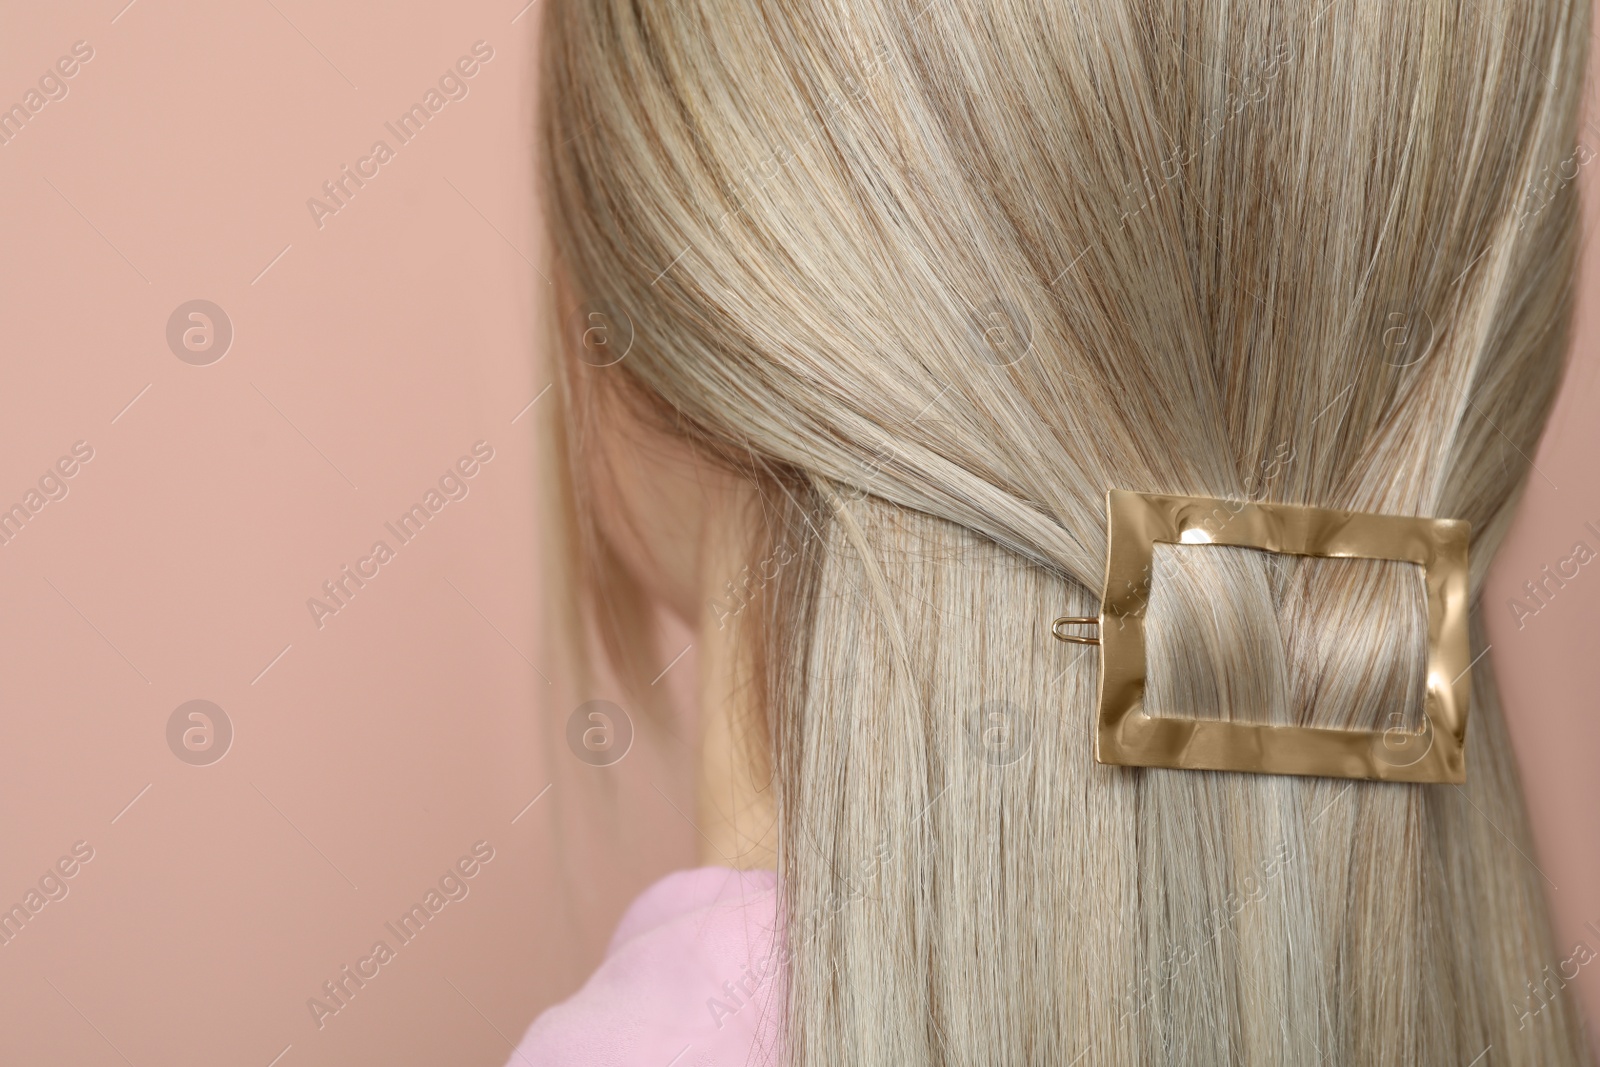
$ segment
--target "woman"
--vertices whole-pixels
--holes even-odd
[[[1108,489],[1470,522],[1473,597],[1503,535],[1561,374],[1576,243],[1576,190],[1549,177],[1572,152],[1589,14],[1576,0],[1290,0],[1277,4],[900,0],[758,4],[551,0],[546,13],[544,123],[547,211],[571,322],[561,374],[578,531],[591,581],[583,600],[625,668],[649,645],[640,604],[663,602],[700,627],[707,740],[700,817],[708,868],[669,879],[634,906],[590,986],[535,1023],[518,1054],[532,1062],[1423,1064],[1584,1063],[1574,1007],[1535,984],[1552,955],[1539,877],[1509,851],[1530,846],[1479,617],[1473,617],[1464,785],[1100,764],[1095,760],[1098,655],[1050,636],[1056,616],[1097,616],[1106,579]],[[1146,580],[1147,715],[1420,735],[1430,680],[1428,598],[1414,564],[1162,543]]]

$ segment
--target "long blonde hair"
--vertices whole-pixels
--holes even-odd
[[[1278,3],[835,0],[763,3],[548,0],[543,76],[546,206],[564,286],[630,321],[631,349],[610,374],[698,444],[760,482],[770,531],[727,618],[755,648],[776,801],[787,947],[783,1055],[790,1064],[1245,1063],[1570,1064],[1585,1060],[1573,1005],[1537,983],[1554,955],[1483,628],[1475,620],[1467,785],[1456,787],[1102,767],[1091,756],[1096,658],[1049,637],[1055,616],[1097,612],[1109,486],[1470,520],[1473,596],[1507,527],[1562,371],[1576,248],[1576,190],[1544,179],[1571,154],[1590,17],[1584,0],[1288,0]],[[1424,681],[1425,602],[1411,565],[1272,556],[1249,549],[1172,546],[1158,554],[1149,616],[1149,713],[1374,729],[1417,724]]]

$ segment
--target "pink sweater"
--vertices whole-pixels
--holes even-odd
[[[776,874],[766,870],[741,872],[720,866],[674,872],[647,889],[628,909],[612,938],[604,961],[579,992],[534,1020],[506,1067],[751,1067],[776,1061],[777,1025],[783,1002],[780,940],[776,934]]]

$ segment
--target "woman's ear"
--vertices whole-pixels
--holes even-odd
[[[753,513],[754,487],[745,479],[620,396],[598,397],[580,466],[590,482],[595,525],[611,551],[649,595],[693,627],[700,616],[704,569],[728,570],[727,556],[749,539],[742,518]],[[717,584],[730,580],[739,569],[735,565]]]

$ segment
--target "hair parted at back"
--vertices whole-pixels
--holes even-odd
[[[1489,654],[1474,664],[1465,787],[1102,767],[1091,756],[1097,657],[1049,636],[1056,615],[1094,615],[1105,566],[1105,490],[1115,487],[1469,520],[1473,596],[1506,530],[1562,372],[1572,294],[1578,204],[1570,182],[1533,201],[1528,191],[1572,154],[1590,18],[1582,0],[1293,0],[1249,5],[1158,0],[822,0],[763,3],[547,0],[542,97],[546,209],[568,298],[627,317],[633,345],[616,367],[565,364],[564,376],[597,375],[760,483],[770,513],[758,608],[729,620],[757,647],[779,831],[787,993],[778,1058],[793,1064],[1430,1064],[1585,1063],[1573,1004],[1536,985],[1553,949]],[[1365,729],[1413,728],[1421,719],[1428,619],[1420,578],[1412,564],[1290,557],[1217,546],[1159,546],[1148,613],[1149,713]],[[584,448],[585,417],[568,396],[569,448]]]

